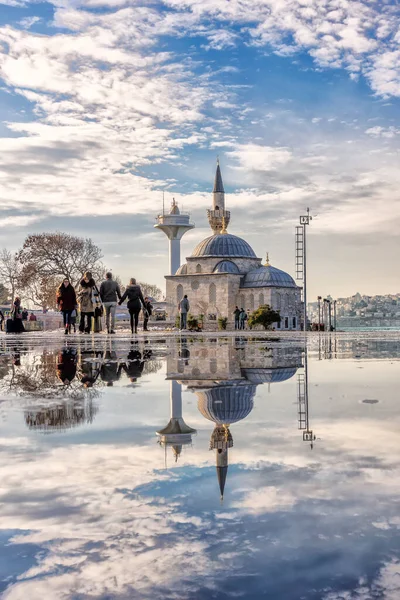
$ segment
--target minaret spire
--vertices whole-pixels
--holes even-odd
[[[208,210],[207,214],[209,222],[214,234],[220,233],[221,229],[228,226],[230,219],[230,212],[225,210],[225,194],[220,165],[219,158],[217,158],[217,163],[214,182],[213,193],[213,206],[212,210]],[[223,217],[225,220],[225,225],[223,228]]]
[[[223,500],[224,492],[228,469],[228,449],[233,446],[233,440],[227,423],[222,425],[216,424],[210,440],[210,450],[216,450],[216,467],[218,482],[220,490],[221,501]]]

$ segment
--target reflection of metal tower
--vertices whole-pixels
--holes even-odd
[[[180,265],[180,241],[182,237],[186,232],[195,227],[194,223],[190,223],[190,218],[189,214],[181,213],[174,199],[173,200],[169,214],[163,213],[157,217],[157,223],[153,226],[163,231],[167,236],[169,240],[170,275],[175,275]]]
[[[304,361],[304,373],[298,374],[298,428],[303,431],[303,441],[311,443],[309,444],[312,450],[316,437],[310,428],[309,417],[309,408],[308,385],[308,365],[307,348],[305,348]]]
[[[181,384],[174,380],[172,380],[170,390],[170,403],[171,417],[167,426],[157,432],[160,444],[166,446],[171,445],[176,459],[177,460],[182,450],[182,446],[192,444],[192,435],[196,433],[196,430],[188,426],[183,419],[182,414],[182,395]]]

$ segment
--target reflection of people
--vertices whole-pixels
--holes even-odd
[[[76,309],[77,303],[76,294],[74,288],[67,277],[65,277],[62,283],[57,290],[56,298],[57,304],[59,308],[63,315],[63,323],[65,330],[65,334],[68,334],[70,332],[71,324],[71,317],[72,311]]]
[[[81,381],[85,388],[93,387],[100,373],[100,369],[97,365],[96,360],[84,360],[85,356],[96,359],[99,353],[95,351],[89,350],[83,350],[81,353]]]
[[[142,292],[140,286],[136,282],[136,278],[131,278],[130,282],[125,291],[122,297],[119,302],[120,305],[128,298],[127,306],[130,314],[130,322],[131,330],[132,334],[137,332],[138,321],[141,308],[141,303],[144,307],[144,300]]]
[[[65,348],[58,354],[57,369],[57,375],[62,382],[66,385],[70,384],[74,378],[76,374],[77,364],[77,357],[76,350],[71,348]]]
[[[114,382],[118,381],[120,378],[121,372],[123,365],[118,365],[116,352],[112,350],[106,350],[104,357],[104,361],[101,366],[100,371],[100,376],[102,381],[108,386],[112,386]]]
[[[184,296],[179,303],[178,307],[180,312],[180,329],[186,329],[187,327],[187,315],[189,311],[190,307],[190,306],[187,295],[184,295]]]
[[[126,373],[129,378],[131,382],[135,382],[142,374],[144,366],[144,361],[142,360],[142,356],[139,350],[135,349],[131,349],[127,357],[127,363],[122,364],[122,367]]]

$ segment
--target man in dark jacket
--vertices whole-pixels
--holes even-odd
[[[144,317],[144,324],[143,329],[144,331],[148,331],[147,325],[148,325],[149,318],[152,313],[153,307],[147,295],[144,299],[144,311],[143,309]]]
[[[237,305],[235,308],[234,314],[235,330],[239,330],[240,328],[240,321],[239,316],[241,311],[240,310]]]
[[[113,334],[115,333],[114,329],[115,325],[115,316],[117,301],[121,299],[120,285],[116,281],[112,279],[112,273],[108,272],[106,275],[106,280],[101,283],[100,290],[100,296],[105,309],[106,322],[107,332]]]
[[[182,298],[178,306],[180,314],[180,329],[186,329],[187,327],[187,315],[189,311],[190,307],[189,301],[187,295],[184,295],[183,300]]]

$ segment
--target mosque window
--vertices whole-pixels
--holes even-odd
[[[286,294],[284,296],[284,308],[287,310],[289,307],[289,296],[290,295]]]
[[[277,329],[280,329],[281,327],[281,321],[277,322]]]
[[[284,328],[287,329],[289,328],[289,319],[290,318],[286,317],[284,319]]]
[[[293,317],[292,324],[293,329],[296,329],[297,324],[296,321],[296,317]]]
[[[276,294],[276,309],[280,309],[281,307],[281,294],[277,293]]]
[[[216,303],[216,287],[214,283],[211,283],[209,287],[209,302],[213,304]]]
[[[196,267],[196,273],[201,273],[202,271],[201,265],[199,264],[197,264]]]
[[[199,282],[196,280],[192,280],[191,285],[191,289],[193,290],[197,290],[199,287]]]
[[[260,306],[264,305],[265,301],[264,300],[264,295],[265,294],[261,293],[259,295],[259,306]]]
[[[183,297],[183,287],[180,283],[177,287],[176,291],[177,297],[177,301],[179,302]]]
[[[254,310],[254,295],[252,294],[251,293],[249,298],[250,306],[250,310]]]
[[[210,359],[210,373],[214,374],[217,373],[217,360],[215,358],[211,358],[213,359]]]

